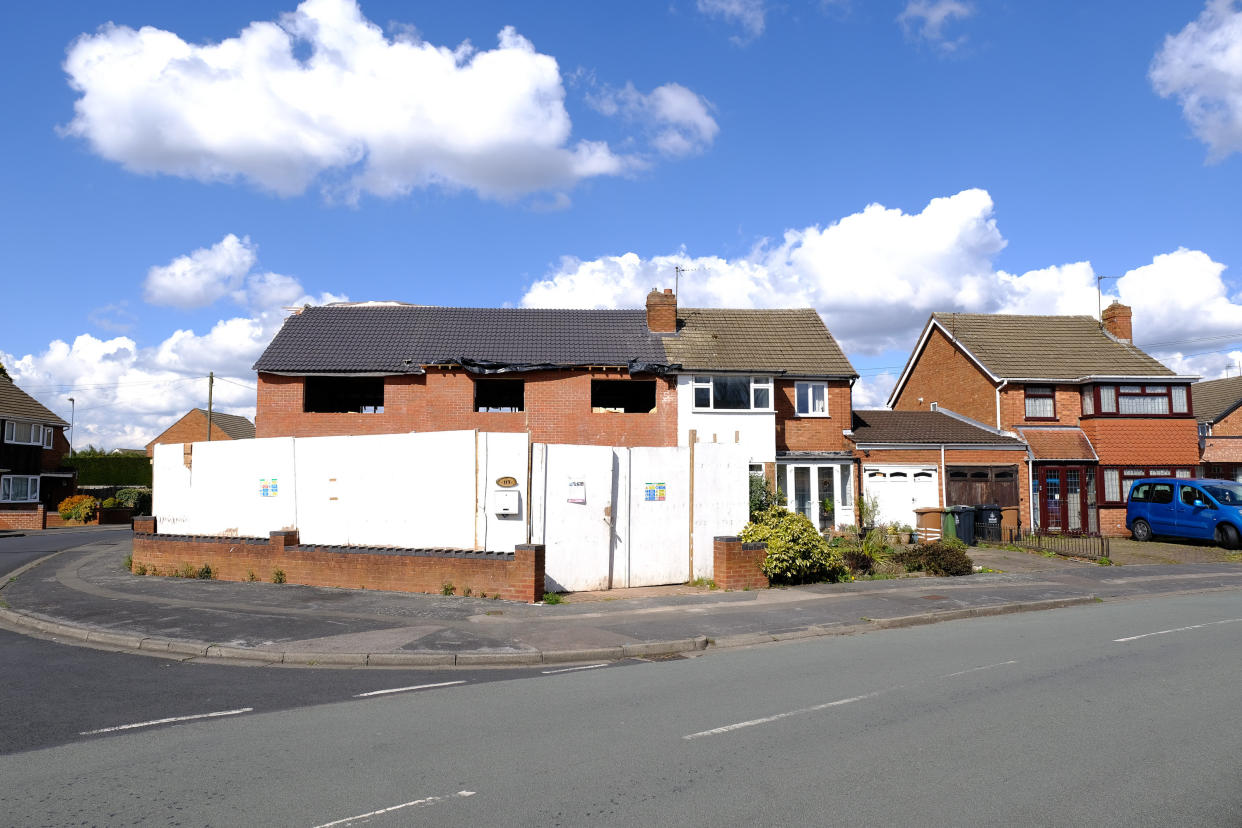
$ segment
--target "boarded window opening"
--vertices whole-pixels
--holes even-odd
[[[305,378],[304,395],[304,411],[312,413],[382,413],[384,409],[384,381],[382,377],[328,377],[312,376]]]
[[[475,380],[475,412],[524,412],[524,380],[492,380]]]
[[[649,380],[591,380],[591,405],[593,412],[634,413],[650,413],[655,410],[656,400],[656,382]]]

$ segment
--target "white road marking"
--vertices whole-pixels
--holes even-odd
[[[941,676],[941,678],[949,678],[956,677],[980,671],[987,670],[1002,666],[1006,666],[1018,663],[1018,660],[1009,660],[1011,661],[1002,662],[973,668]]]
[[[593,669],[609,666],[606,663],[600,663],[589,665],[541,671],[544,675]]]
[[[454,681],[421,685],[387,689],[367,692],[356,694],[353,698],[359,698],[376,696],[434,688],[465,684],[465,680]]]
[[[889,691],[877,691],[867,694],[851,697],[757,719],[740,722],[683,736],[686,741],[712,735],[718,735],[750,727],[773,722],[787,718],[819,711],[875,697]]]
[[[254,710],[250,707],[239,709],[167,718],[104,728],[82,732],[78,735],[94,735],[171,723],[244,714]]]
[[[476,792],[463,790],[449,796],[433,796],[420,799],[358,815],[315,826],[315,828],[332,828],[336,826],[348,824],[357,821],[407,808],[448,800],[454,798],[465,798],[475,795]]]
[[[1114,643],[1124,643],[1150,637],[1185,631],[1200,629],[1212,626],[1227,624],[1242,621],[1242,618],[1235,618],[1201,624],[1169,629],[1122,638],[1114,639]]]

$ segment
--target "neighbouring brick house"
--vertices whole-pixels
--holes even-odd
[[[1195,383],[1192,387],[1195,413],[1198,422],[1201,476],[1242,481],[1242,376]]]
[[[208,413],[206,409],[196,408],[188,412],[167,429],[147,444],[144,453],[149,457],[153,456],[155,446],[161,444],[179,444],[209,440],[213,441],[230,440],[253,439],[256,433],[254,424],[245,417],[212,411],[210,421],[210,438],[208,434]]]
[[[8,376],[0,375],[0,528],[43,528],[43,520],[38,508],[54,511],[59,502],[74,493],[74,472],[62,470],[62,464],[70,446],[64,432],[69,424],[21,389]]]
[[[529,433],[532,442],[620,446],[682,446],[697,442],[741,443],[748,447],[753,471],[762,472],[790,493],[791,505],[819,520],[818,504],[826,498],[851,505],[852,447],[844,435],[851,416],[850,388],[858,376],[814,309],[770,310],[679,309],[673,293],[650,292],[643,310],[594,310],[424,307],[397,303],[346,303],[307,308],[290,317],[254,366],[258,374],[257,437],[371,434],[472,429]]]
[[[1017,508],[1021,524],[1029,527],[1030,511],[1027,446],[1014,435],[945,410],[919,411],[862,410],[853,412],[853,440],[860,465],[863,495],[874,495],[879,502],[879,524],[914,523],[914,509],[925,507],[992,504]]]
[[[935,404],[1000,429],[1014,431],[1027,443],[1035,523],[1045,531],[1123,534],[1128,481],[1145,475],[1193,476],[1200,458],[1190,384],[1198,377],[1178,375],[1132,344],[1131,308],[1115,303],[1104,311],[1102,323],[1089,316],[992,315],[936,313],[929,319],[888,401],[891,408],[905,411],[928,410]]]

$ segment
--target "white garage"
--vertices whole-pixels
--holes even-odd
[[[933,465],[925,466],[899,465],[864,465],[862,471],[864,496],[875,495],[879,505],[878,524],[889,525],[897,523],[915,526],[915,508],[939,506],[939,484],[937,467]]]

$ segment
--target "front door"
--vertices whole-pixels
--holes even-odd
[[[1077,534],[1095,534],[1098,530],[1095,507],[1095,468],[1084,466],[1049,466],[1038,468],[1040,517],[1042,530],[1047,532]]]

